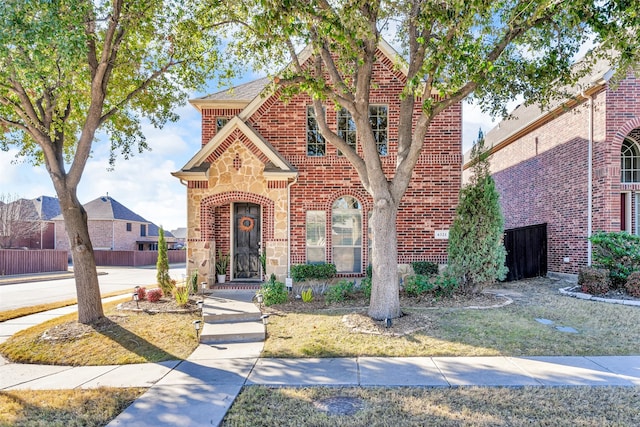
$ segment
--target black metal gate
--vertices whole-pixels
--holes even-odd
[[[519,280],[524,278],[543,277],[547,275],[547,223],[505,230],[504,239],[505,248],[507,252],[506,264],[509,270],[505,280],[510,281]]]

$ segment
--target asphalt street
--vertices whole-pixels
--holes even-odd
[[[42,304],[68,300],[76,298],[75,279],[67,278],[54,280],[32,281],[14,284],[0,284],[0,311],[3,311]],[[133,290],[134,286],[154,286],[156,282],[156,270],[154,265],[145,267],[98,267],[98,273],[104,273],[98,276],[101,293],[105,294],[117,291]],[[186,272],[186,264],[172,264],[170,268],[170,275],[173,279],[182,280]]]

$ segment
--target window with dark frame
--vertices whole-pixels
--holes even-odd
[[[145,224],[141,224],[140,227],[140,236],[142,237],[146,236],[146,226]]]
[[[341,108],[341,109],[337,111],[337,135],[344,139],[346,143],[356,150],[357,141],[356,136],[356,128],[355,123],[350,113],[345,108]],[[342,154],[338,149],[338,155],[342,155]]]
[[[229,121],[229,118],[225,117],[217,117],[216,120],[216,133],[220,131]]]
[[[132,225],[129,221],[127,224],[126,222],[126,231],[131,232],[132,230]]]
[[[386,105],[369,105],[369,119],[376,143],[379,155],[383,156],[387,155],[388,151],[388,109]]]
[[[317,122],[315,116],[315,112],[313,106],[307,106],[307,125],[306,129],[307,139],[307,156],[324,156],[326,151],[326,143],[324,137],[320,134]]]

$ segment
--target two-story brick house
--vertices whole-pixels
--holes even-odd
[[[261,278],[260,255],[266,255],[266,274],[275,273],[280,280],[286,277],[292,264],[330,262],[335,264],[341,276],[362,276],[369,262],[369,220],[373,203],[348,160],[322,138],[318,131],[310,98],[302,93],[284,101],[277,89],[274,93],[268,79],[260,79],[231,89],[193,100],[191,104],[202,113],[202,147],[182,169],[173,174],[187,186],[187,226],[188,270],[196,269],[212,283],[214,265],[217,251],[231,256],[228,278],[248,280]],[[405,265],[417,259],[445,263],[447,242],[436,231],[448,230],[453,220],[461,182],[461,105],[456,104],[438,116],[429,130],[423,151],[413,174],[413,180],[402,202],[397,225],[399,243],[398,262]],[[385,43],[380,43],[371,93],[370,122],[374,129],[386,173],[393,172],[396,161],[399,96],[405,82],[405,74],[393,63],[396,53]],[[358,137],[353,121],[347,112],[326,103],[327,123],[359,151]],[[418,105],[414,114],[421,114]]]
[[[109,196],[102,196],[82,205],[87,213],[89,233],[94,250],[131,251],[157,250],[159,231],[158,226],[142,217],[129,209]],[[66,250],[70,249],[63,217],[59,215],[53,219],[56,225],[56,249]],[[165,231],[165,238],[169,248],[176,240],[169,231]]]
[[[573,274],[591,262],[591,249],[587,238],[595,231],[626,231],[640,235],[640,80],[630,75],[615,84],[611,80],[614,74],[609,63],[602,61],[571,90],[575,96],[554,103],[543,111],[534,105],[517,107],[512,113],[513,119],[503,121],[486,135],[486,146],[491,148],[491,170],[500,194],[506,229],[547,223],[548,268],[550,272]]]

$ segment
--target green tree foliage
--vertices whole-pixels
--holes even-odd
[[[506,253],[503,242],[503,218],[499,202],[499,195],[489,171],[488,153],[484,148],[484,138],[481,131],[479,138],[472,150],[472,176],[469,184],[461,190],[459,204],[456,211],[456,216],[450,230],[448,252],[449,272],[459,280],[459,290],[468,293],[478,293],[485,287],[505,278],[508,270],[505,265]]]
[[[319,129],[322,135],[350,161],[374,202],[371,223],[373,234],[373,278],[369,315],[375,319],[394,318],[400,316],[397,258],[396,218],[399,207],[425,143],[438,144],[438,138],[425,142],[426,130],[438,114],[472,94],[488,111],[502,112],[506,102],[522,93],[529,102],[546,100],[555,95],[563,84],[573,82],[588,71],[588,65],[572,73],[570,60],[583,43],[594,38],[608,48],[624,49],[626,62],[637,54],[638,14],[632,2],[579,0],[568,2],[545,0],[486,1],[476,0],[435,1],[415,0],[388,2],[377,0],[299,0],[251,1],[205,0],[200,15],[205,24],[221,14],[236,25],[227,30],[232,40],[228,48],[240,58],[277,75],[275,87],[284,97],[304,92],[312,98]],[[402,47],[396,66],[405,74],[403,93],[399,94],[400,112],[397,123],[398,139],[391,143],[394,166],[385,172],[368,117],[370,92],[379,88],[372,80],[372,73],[379,59],[376,50],[385,32],[393,44]],[[323,107],[328,104],[345,108],[353,118],[358,132],[358,150],[349,146],[328,123]],[[619,37],[621,30],[630,32],[631,37]]]
[[[158,255],[156,267],[157,271],[157,275],[156,276],[158,284],[162,290],[164,295],[171,295],[173,292],[173,285],[169,273],[169,264],[167,250],[167,246],[163,228],[159,227],[158,246]]]
[[[157,127],[178,118],[171,110],[187,100],[189,91],[204,85],[212,74],[212,67],[219,65],[213,31],[201,32],[195,15],[196,5],[192,0],[33,0],[5,0],[0,3],[0,149],[16,147],[20,158],[46,166],[60,202],[73,258],[78,304],[78,320],[83,323],[89,323],[103,316],[92,244],[89,238],[86,213],[76,194],[87,160],[96,144],[106,145],[111,154],[111,167],[118,153],[125,158],[148,148],[140,125],[142,118]],[[97,130],[102,132],[98,141]]]

